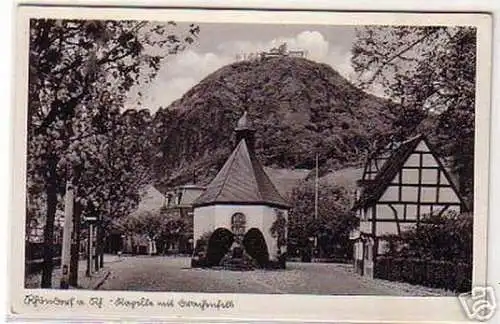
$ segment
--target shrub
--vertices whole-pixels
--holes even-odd
[[[375,277],[395,281],[400,281],[432,287],[448,289],[454,291],[467,291],[471,289],[472,275],[472,259],[473,219],[471,214],[461,214],[451,212],[438,216],[430,216],[426,218],[417,226],[401,234],[401,236],[391,235],[382,237],[387,243],[385,256],[377,258],[375,269]]]
[[[438,216],[431,216],[426,218],[417,226],[401,234],[401,236],[391,235],[382,237],[382,239],[388,242],[385,256],[435,260],[468,263],[472,263],[473,227],[473,218],[471,214],[461,214],[451,212]]]
[[[374,274],[376,278],[394,281],[406,282],[412,284],[421,285],[434,288],[442,288],[458,292],[466,292],[471,290],[472,278],[472,267],[470,263],[456,263],[448,261],[427,260],[410,258],[379,257],[376,262]]]

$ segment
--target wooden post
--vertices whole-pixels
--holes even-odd
[[[73,186],[69,180],[66,185],[65,202],[65,213],[63,233],[62,252],[61,262],[62,270],[62,274],[60,284],[61,289],[69,289],[69,272],[71,256],[71,243],[73,227],[73,207],[74,203]]]

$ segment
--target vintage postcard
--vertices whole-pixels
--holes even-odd
[[[496,309],[495,292],[486,286],[491,45],[491,16],[484,14],[357,13],[180,9],[145,9],[41,7],[18,6],[16,32],[16,78],[14,116],[13,204],[16,214],[11,217],[11,315],[15,318],[82,320],[214,321],[459,322],[490,319]]]

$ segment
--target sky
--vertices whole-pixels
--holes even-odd
[[[198,39],[183,52],[167,57],[164,61],[155,80],[146,87],[141,88],[143,106],[154,112],[161,106],[166,107],[211,73],[226,65],[237,61],[237,54],[267,51],[286,42],[289,50],[304,50],[308,52],[308,59],[319,62],[328,64],[349,80],[353,72],[350,62],[350,52],[355,36],[355,26],[346,26],[263,24],[228,24],[204,23],[200,25],[200,33]],[[134,106],[135,96],[131,94],[127,105]],[[177,26],[182,30],[183,24]]]

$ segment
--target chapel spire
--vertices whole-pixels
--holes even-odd
[[[249,149],[252,150],[254,149],[255,137],[255,130],[248,116],[247,110],[243,114],[240,118],[237,123],[237,127],[235,128],[236,136],[236,145],[242,140],[244,139]]]

